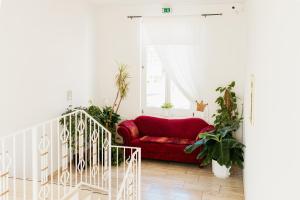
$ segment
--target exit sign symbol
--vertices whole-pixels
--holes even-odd
[[[162,11],[164,13],[171,13],[171,8],[163,8]]]

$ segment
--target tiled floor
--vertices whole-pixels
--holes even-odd
[[[210,167],[200,168],[194,165],[148,160],[143,160],[142,165],[142,199],[145,200],[244,200],[243,189],[243,180],[241,170],[237,169],[232,169],[232,176],[225,180],[216,178],[212,173]]]
[[[200,168],[196,165],[149,160],[142,160],[142,200],[244,200],[243,187],[243,180],[241,170],[234,168],[232,171],[232,176],[225,180],[214,177],[211,171],[211,167]],[[19,180],[17,183],[18,192],[17,193],[17,199],[24,199],[22,191],[24,186],[23,181]],[[26,181],[26,199],[31,199],[31,181]],[[112,170],[113,178],[113,199],[115,199],[116,190],[115,183],[115,166]],[[103,200],[107,199],[107,197],[99,194],[95,194],[92,199]],[[59,193],[57,185],[54,185],[53,194]],[[59,191],[63,191],[63,186]],[[59,199],[54,195],[55,199]],[[78,194],[84,193],[84,191]],[[13,193],[9,194],[13,196]]]

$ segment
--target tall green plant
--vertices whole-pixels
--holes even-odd
[[[236,128],[231,132],[234,132],[239,128],[240,124],[243,119],[242,118],[239,114],[237,100],[238,99],[235,92],[233,90],[235,86],[235,82],[233,80],[228,86],[222,87],[217,88],[216,91],[219,92],[220,96],[216,99],[216,103],[218,104],[219,108],[217,109],[217,113],[212,116],[216,119],[214,119],[214,124],[217,129],[225,127],[232,126]]]
[[[244,156],[243,158],[244,150],[244,145],[238,141],[233,137],[234,133],[238,130],[243,119],[239,114],[237,102],[237,96],[233,90],[235,86],[235,82],[231,82],[228,86],[222,87],[217,88],[216,90],[221,95],[217,98],[216,102],[219,106],[217,113],[213,115],[215,128],[213,131],[205,133],[199,134],[199,140],[193,144],[186,147],[185,152],[190,153],[203,146],[203,150],[197,155],[197,159],[204,159],[201,165],[204,166],[210,164],[212,160],[216,160],[220,165],[225,165],[227,168],[235,164],[242,168],[243,168]]]
[[[127,68],[128,68],[126,64],[117,64],[119,65],[118,72],[116,75],[115,79],[115,83],[117,88],[117,94],[114,102],[112,108],[113,111],[117,113],[119,109],[121,103],[126,97],[128,93],[129,89],[129,83],[128,79],[130,78]]]

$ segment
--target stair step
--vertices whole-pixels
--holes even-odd
[[[107,200],[107,196],[105,195],[98,194],[88,191],[82,190],[78,190],[80,191],[76,191],[71,197],[66,199],[67,200]]]

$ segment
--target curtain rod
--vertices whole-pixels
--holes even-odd
[[[142,16],[127,16],[127,18],[131,19],[131,20],[135,18],[142,18]]]
[[[222,13],[212,13],[208,14],[202,14],[200,15],[204,17],[213,16],[221,16],[224,14]]]
[[[204,18],[211,16],[221,16],[224,14],[222,13],[208,13],[206,14],[201,14],[201,16],[206,17]],[[131,20],[135,18],[143,18],[143,16],[127,16],[127,18],[131,19]]]

